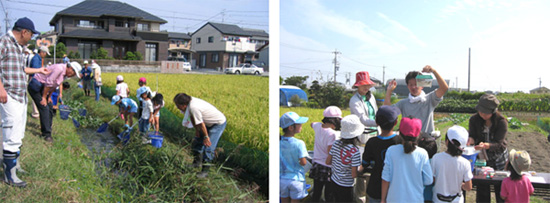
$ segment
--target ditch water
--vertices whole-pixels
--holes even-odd
[[[79,129],[78,132],[81,136],[81,142],[86,145],[90,152],[91,156],[96,163],[97,167],[111,167],[111,159],[107,157],[108,155],[113,149],[119,141],[117,137],[109,132],[108,130],[102,133],[97,133],[95,129]]]

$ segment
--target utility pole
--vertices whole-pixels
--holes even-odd
[[[336,48],[334,52],[331,52],[335,55],[334,58],[333,62],[334,64],[334,82],[336,82],[337,71],[339,70],[339,64],[337,60],[337,55],[342,53],[340,52],[338,52]]]
[[[542,80],[541,82],[541,77],[539,77],[539,90],[542,86],[541,87]]]
[[[456,79],[455,88],[458,89],[458,77],[456,77]]]
[[[9,29],[9,24],[10,24],[8,16],[8,12],[6,10],[5,13],[5,33],[8,33]]]
[[[222,17],[222,23],[224,23],[225,13],[225,9],[223,9],[221,13]]]
[[[349,72],[347,72],[346,77],[346,84],[350,85],[351,73]]]
[[[469,48],[469,52],[468,65],[468,92],[470,92],[470,64],[471,52],[471,48]]]
[[[383,65],[383,78],[382,83],[384,86],[385,82],[385,65]]]

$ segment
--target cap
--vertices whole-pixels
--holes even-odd
[[[514,149],[512,149],[509,153],[509,162],[516,171],[517,172],[520,174],[521,174],[521,172],[526,170],[530,168],[531,163],[530,154],[529,156],[528,152],[522,150],[518,151],[517,151]]]
[[[355,87],[365,85],[371,85],[375,84],[374,82],[370,80],[370,77],[368,72],[366,71],[363,71],[356,73],[356,81],[354,85],[353,86]]]
[[[401,135],[406,136],[413,137],[417,137],[419,136],[422,125],[422,123],[420,119],[407,117],[403,117],[400,123],[400,125],[399,130]]]
[[[340,137],[344,139],[349,139],[357,137],[362,134],[363,134],[365,127],[360,121],[359,117],[357,115],[351,114],[352,115],[345,116],[341,121],[341,132]]]
[[[49,51],[48,47],[44,46],[40,46],[39,50],[42,52],[46,52],[49,57],[51,55]]]
[[[341,109],[336,106],[329,106],[324,110],[323,115],[325,117],[333,117],[342,118],[342,113]]]
[[[480,97],[477,107],[476,105],[476,110],[486,114],[492,114],[496,112],[497,108],[500,103],[496,96],[492,94],[485,94]]]
[[[122,75],[118,75],[116,78],[117,81],[123,81],[124,80]]]
[[[77,62],[71,62],[69,63],[71,67],[72,67],[75,72],[75,76],[79,78],[80,78],[79,74],[82,68],[80,64]]]
[[[280,127],[284,129],[294,124],[302,124],[307,122],[308,121],[308,117],[300,117],[297,113],[293,112],[288,112],[284,114],[283,114],[280,119]]]
[[[15,22],[14,27],[18,27],[30,30],[32,32],[35,34],[39,34],[41,33],[36,30],[35,29],[34,24],[29,18],[25,17],[19,19]]]
[[[139,77],[139,82],[146,83],[146,78],[145,77],[141,77],[140,79]]]
[[[86,60],[84,60],[83,64],[88,64],[88,61]]]
[[[385,123],[394,123],[398,118],[398,117],[401,113],[400,109],[395,106],[391,105],[384,105],[379,108],[376,114],[376,118],[382,117],[383,118],[382,123],[379,123],[379,125],[381,125]],[[376,119],[379,120],[381,119]]]
[[[121,99],[122,98],[118,95],[114,95],[112,98],[111,105],[113,105]]]
[[[467,143],[469,135],[468,131],[463,127],[461,126],[455,125],[453,126],[447,130],[447,137],[450,141],[455,140],[457,140],[460,144],[460,148],[463,149],[467,146]]]

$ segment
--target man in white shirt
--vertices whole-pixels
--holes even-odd
[[[197,177],[204,178],[208,175],[209,164],[203,165],[202,164],[204,158],[204,162],[211,163],[214,158],[214,153],[218,142],[227,124],[225,115],[211,104],[201,99],[190,96],[184,93],[179,93],[174,98],[174,102],[179,110],[185,114],[183,123],[190,123],[191,125],[183,125],[187,127],[195,128],[195,137],[192,144],[192,149],[194,156],[194,165],[197,166],[202,165],[202,171]]]

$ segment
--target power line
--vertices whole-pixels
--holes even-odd
[[[374,67],[382,67],[384,66],[377,65],[373,65],[364,63],[360,61],[350,58],[346,57],[347,56],[342,55],[342,57],[351,61],[364,65]]]
[[[280,44],[283,46],[293,48],[302,50],[307,51],[322,53],[326,53],[328,54],[333,52],[328,51],[324,51],[316,50],[305,48],[300,47],[285,43],[281,42]]]

